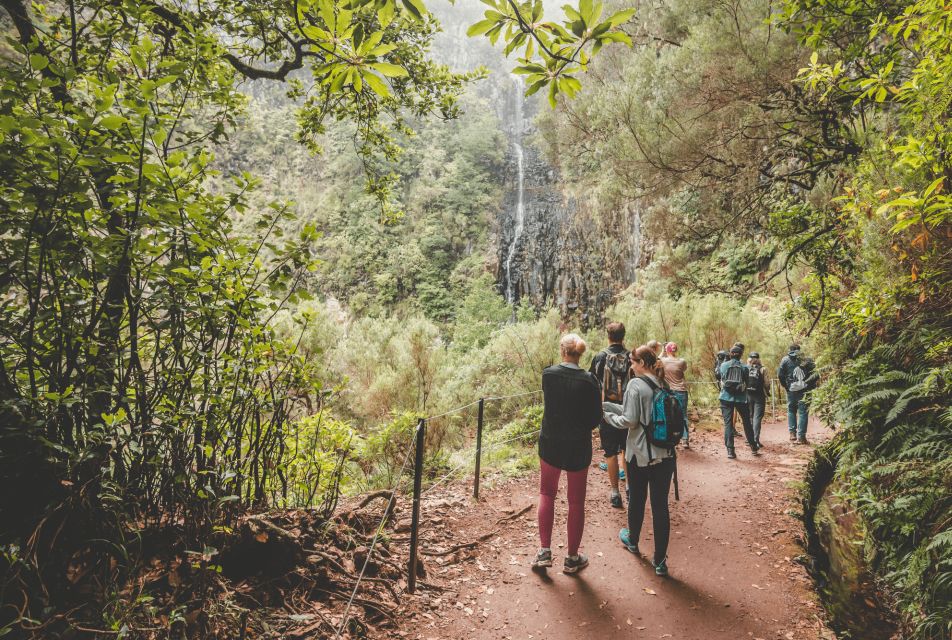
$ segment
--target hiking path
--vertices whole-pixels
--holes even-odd
[[[536,516],[538,472],[515,478],[495,477],[483,485],[480,502],[473,501],[469,482],[443,487],[426,495],[422,504],[421,555],[426,571],[422,587],[393,637],[429,639],[478,639],[672,638],[677,640],[750,639],[814,640],[834,637],[824,624],[798,539],[802,529],[796,517],[799,483],[813,446],[794,445],[787,440],[786,424],[774,421],[763,425],[764,454],[755,458],[739,439],[737,460],[727,460],[719,432],[696,430],[689,450],[679,451],[680,502],[671,499],[671,539],[668,555],[670,577],[657,577],[649,561],[627,552],[618,541],[618,532],[626,523],[625,511],[609,507],[607,474],[596,466],[603,457],[596,450],[588,479],[585,529],[581,551],[590,557],[590,565],[577,575],[563,575],[566,509],[565,476],[560,484],[553,541],[554,566],[544,574],[533,573],[529,565],[538,547]],[[639,547],[650,557],[653,546],[649,506]],[[828,430],[811,420],[810,440],[816,444],[830,437]]]

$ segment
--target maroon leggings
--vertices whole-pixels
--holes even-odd
[[[572,556],[577,555],[581,541],[584,525],[584,506],[586,494],[588,467],[578,471],[566,471],[568,488],[568,554]],[[538,511],[539,536],[542,548],[550,548],[554,518],[554,505],[562,470],[540,459],[540,495]]]

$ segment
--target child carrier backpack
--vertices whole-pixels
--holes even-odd
[[[617,353],[605,352],[605,358],[602,385],[604,400],[619,403],[623,401],[624,394],[630,375],[629,358],[627,352]]]
[[[746,392],[747,387],[742,364],[737,360],[732,359],[724,375],[723,382],[723,389],[732,395],[738,395]]]
[[[681,440],[686,428],[685,417],[679,401],[671,391],[656,384],[648,377],[640,377],[653,389],[652,412],[650,423],[644,426],[646,436],[649,446],[649,459],[651,455],[651,445],[672,450]]]
[[[762,369],[759,365],[751,365],[749,368],[749,372],[746,384],[747,391],[759,392],[763,390],[764,386],[763,384]]]
[[[789,391],[794,392],[798,392],[803,390],[807,387],[806,376],[804,371],[799,363],[795,367],[791,375],[791,380],[789,384]]]

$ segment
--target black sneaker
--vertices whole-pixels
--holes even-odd
[[[736,459],[736,455],[735,450],[731,449],[727,451],[727,458],[730,459]]]
[[[552,554],[550,549],[540,549],[531,565],[533,570],[541,570],[552,566],[553,563],[552,558]]]
[[[621,497],[619,493],[613,493],[610,498],[610,503],[612,508],[623,509],[623,503]]]
[[[574,557],[570,556],[565,556],[563,567],[563,572],[567,574],[573,574],[578,572],[588,566],[589,562],[588,558],[584,554],[579,554]]]

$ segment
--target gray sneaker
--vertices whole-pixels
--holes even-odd
[[[588,566],[589,560],[584,554],[579,554],[573,558],[572,556],[566,556],[564,560],[563,572],[567,574],[574,574]]]
[[[534,570],[547,568],[552,566],[553,563],[552,558],[552,554],[550,549],[540,549],[537,554],[531,565]]]

